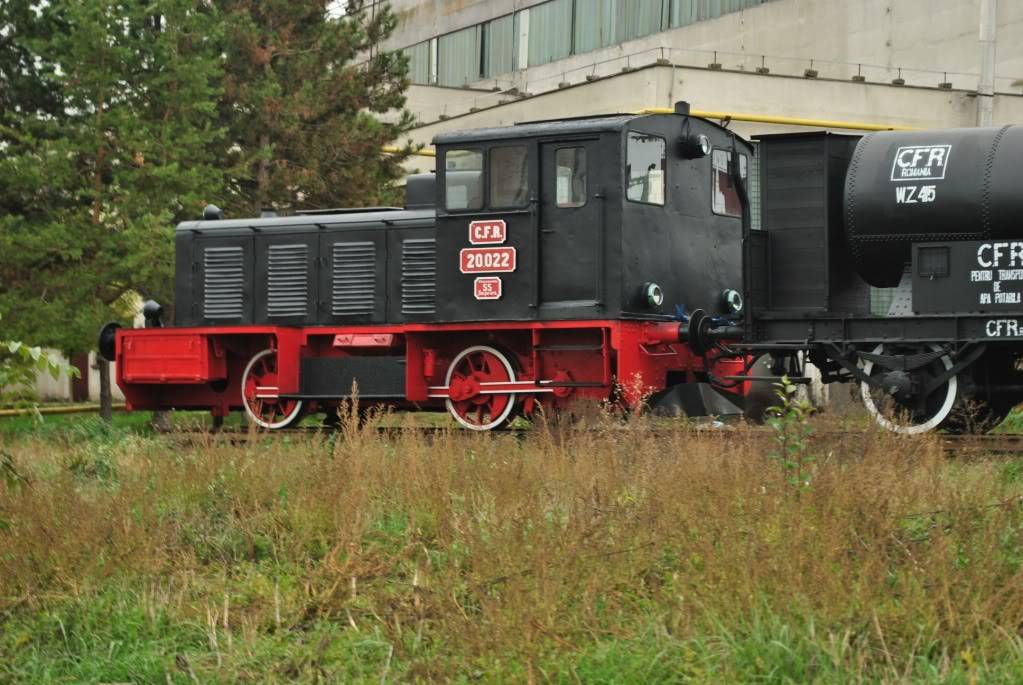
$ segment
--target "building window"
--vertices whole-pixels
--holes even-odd
[[[731,172],[731,160],[732,156],[730,150],[715,148],[712,155],[712,211],[716,214],[732,217],[742,217],[742,209],[738,193],[734,185]],[[744,154],[739,154],[740,176],[744,179],[748,179],[748,157]]]
[[[575,54],[580,54],[609,46],[614,43],[615,17],[615,0],[593,0],[587,6],[586,11],[580,11],[577,3],[574,26],[573,45]]]
[[[516,67],[517,40],[514,15],[508,15],[483,24],[482,43],[483,65],[482,73],[484,78],[492,78],[496,76],[514,71]]]
[[[638,38],[671,28],[680,27],[759,5],[771,0],[551,0],[509,15],[469,27],[405,48],[404,52],[409,58],[409,76],[413,83],[461,87],[483,78],[492,78],[515,70],[544,64]]]
[[[556,207],[579,207],[585,205],[586,201],[587,173],[585,148],[581,147],[559,148],[555,154]]]
[[[615,0],[616,9],[615,16],[615,34],[614,43],[620,43],[662,31],[667,25],[667,13],[666,8],[662,0]]]
[[[664,205],[665,192],[666,144],[664,138],[657,136],[636,132],[629,132],[627,144],[626,189],[627,198],[631,201],[659,205]]]
[[[528,158],[526,145],[491,148],[489,156],[490,208],[517,208],[526,206],[528,199]]]
[[[770,0],[668,0],[670,4],[670,27],[678,27],[715,18],[720,16],[763,4]]]
[[[404,49],[404,54],[409,59],[408,72],[409,78],[413,84],[427,84],[431,83],[431,75],[433,71],[432,64],[432,54],[430,41],[425,41]]]
[[[438,84],[444,86],[460,87],[481,79],[481,25],[475,25],[440,37],[438,41]]]
[[[481,150],[475,149],[455,149],[445,152],[445,205],[448,210],[477,210],[483,207],[483,155]]]
[[[528,39],[528,65],[532,66],[544,64],[568,57],[572,52],[573,0],[554,0],[529,8]]]

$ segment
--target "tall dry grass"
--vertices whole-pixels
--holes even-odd
[[[348,422],[341,433],[312,438],[251,436],[238,445],[209,436],[196,444],[122,434],[68,438],[63,442],[24,440],[4,446],[7,476],[0,486],[0,647],[13,679],[43,673],[88,677],[89,659],[101,659],[107,641],[144,645],[183,629],[185,637],[160,647],[151,664],[123,667],[189,681],[326,679],[634,680],[745,680],[762,671],[768,681],[945,678],[1018,675],[1023,621],[1023,470],[1004,460],[949,460],[938,438],[907,439],[868,430],[838,433],[823,426],[809,447],[810,483],[793,486],[760,428],[711,430],[604,419],[585,432],[544,424],[523,435],[422,434],[411,430],[383,435]],[[115,622],[139,623],[139,636],[116,637]]]

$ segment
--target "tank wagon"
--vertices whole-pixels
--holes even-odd
[[[130,409],[209,409],[216,418],[241,409],[263,428],[285,428],[310,411],[330,411],[355,390],[362,402],[406,409],[447,409],[460,424],[475,431],[497,428],[517,414],[558,409],[580,398],[634,405],[643,402],[669,412],[729,414],[741,412],[747,354],[695,348],[679,339],[683,307],[696,308],[717,328],[736,335],[742,306],[743,201],[738,197],[752,152],[752,145],[712,122],[688,116],[682,104],[676,114],[599,116],[443,134],[436,138],[437,173],[408,178],[406,206],[318,211],[247,219],[223,218],[215,206],[175,229],[176,286],[172,325],[164,325],[159,305],[146,305],[147,328],[123,329],[112,323],[101,332],[100,351],[116,365],[116,378]]]
[[[917,433],[941,427],[959,431],[996,425],[1023,397],[1021,362],[1023,327],[1023,232],[1019,219],[1023,201],[1018,185],[1023,166],[1023,129],[1007,126],[1001,128],[872,133],[863,137],[826,133],[759,136],[762,231],[745,230],[744,285],[748,303],[743,344],[731,347],[737,353],[771,352],[775,370],[801,376],[803,359],[820,368],[824,382],[858,382],[864,404],[882,426],[903,433]],[[879,315],[870,306],[872,287],[885,288],[892,304]]]

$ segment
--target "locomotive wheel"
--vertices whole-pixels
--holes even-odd
[[[512,364],[504,354],[490,346],[472,346],[459,353],[450,364],[446,377],[446,385],[449,389],[449,398],[445,401],[448,411],[460,425],[471,430],[480,431],[492,430],[506,423],[511,415],[516,403],[516,393],[484,394],[485,383],[512,382],[516,378]]]
[[[888,394],[884,389],[872,387],[865,382],[861,383],[861,395],[866,409],[880,426],[895,433],[908,435],[924,433],[939,427],[948,419],[958,399],[958,379],[953,375],[928,395],[915,395],[906,399],[900,399]],[[953,363],[947,354],[918,371],[924,376],[924,382],[953,367]],[[863,372],[870,376],[874,370],[874,362],[867,360],[863,366]],[[885,354],[885,345],[879,345],[872,350],[873,354]],[[929,349],[936,352],[942,350],[937,344],[930,344]]]
[[[245,368],[241,381],[243,406],[248,417],[260,427],[273,430],[286,428],[294,424],[300,417],[303,406],[302,400],[279,398],[265,394],[275,395],[278,387],[277,352],[271,349],[266,349],[254,355]]]

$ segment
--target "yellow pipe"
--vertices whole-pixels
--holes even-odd
[[[416,156],[431,157],[435,157],[437,153],[433,150],[428,148],[423,148],[410,154]],[[390,154],[397,154],[403,151],[403,148],[395,146],[383,146],[383,152]]]
[[[66,414],[95,412],[99,412],[99,405],[95,404],[90,404],[86,405],[59,406],[41,407],[37,408],[38,412],[43,415],[58,414]],[[16,409],[4,409],[0,410],[0,418],[13,417],[34,414],[36,410],[32,408],[20,408]],[[123,410],[126,406],[122,403],[113,405],[113,410]]]
[[[861,122],[776,116],[728,112],[694,110],[689,111],[692,116],[710,119],[722,120],[729,119],[737,121],[818,128],[862,130],[867,131],[888,131],[915,130],[909,127]],[[669,114],[675,111],[670,108],[646,108],[640,112],[644,114]]]

